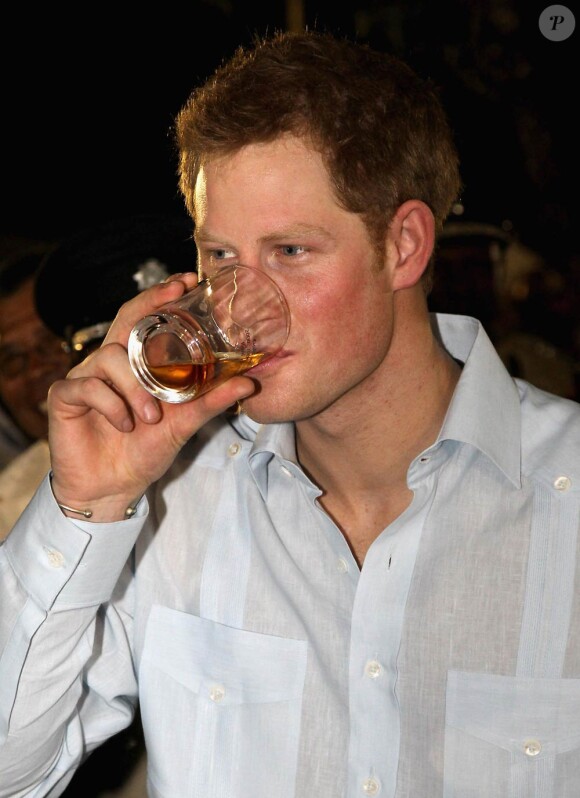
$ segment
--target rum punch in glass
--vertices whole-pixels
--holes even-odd
[[[128,352],[131,367],[142,385],[157,398],[170,403],[186,402],[210,390],[235,375],[242,373],[275,354],[284,346],[289,333],[290,315],[285,298],[275,282],[262,271],[234,263],[222,269],[202,281],[178,300],[168,304],[140,320],[134,327],[129,337]]]

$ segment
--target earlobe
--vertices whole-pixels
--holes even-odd
[[[428,264],[434,248],[435,228],[434,217],[429,207],[420,200],[409,200],[400,206],[394,216],[389,229],[389,234],[396,253],[396,261],[393,273],[393,291],[412,287],[418,283]]]

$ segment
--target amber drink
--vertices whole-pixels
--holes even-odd
[[[128,345],[129,360],[135,374],[145,388],[157,398],[174,403],[189,401],[236,375],[243,373],[280,350],[286,341],[289,330],[290,318],[286,300],[275,282],[262,271],[234,263],[205,279],[180,299],[141,319],[132,330]]]

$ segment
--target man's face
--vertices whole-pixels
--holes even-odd
[[[364,392],[372,389],[372,374],[385,359],[392,333],[392,293],[389,265],[377,264],[376,254],[361,218],[339,207],[320,154],[295,137],[285,137],[271,143],[247,146],[235,154],[209,162],[201,169],[195,188],[196,232],[200,270],[205,274],[233,261],[265,270],[277,283],[285,294],[292,315],[289,339],[281,353],[247,372],[261,387],[244,405],[246,413],[260,422],[306,419],[327,411],[341,413],[364,397]]]
[[[34,304],[33,279],[27,281],[11,296],[0,298],[0,399],[16,423],[27,436],[34,440],[47,436],[46,397],[50,386],[54,380],[64,377],[70,367],[69,358],[57,337],[46,328],[38,316]]]

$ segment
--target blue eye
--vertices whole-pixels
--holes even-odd
[[[306,251],[305,247],[298,245],[282,245],[281,250],[284,255],[289,257],[301,254]]]
[[[236,259],[236,253],[232,250],[224,248],[218,248],[214,249],[209,249],[201,255],[201,264],[204,270],[213,270],[224,265],[225,262]]]

